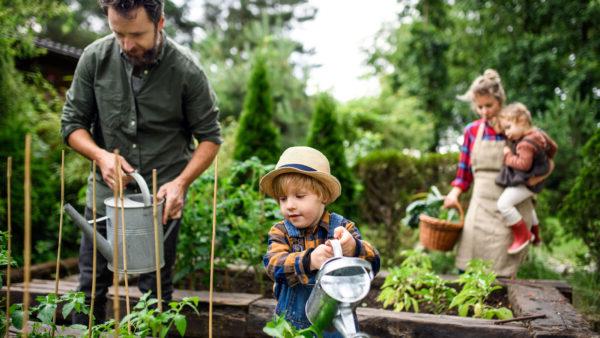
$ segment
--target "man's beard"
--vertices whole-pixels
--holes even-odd
[[[161,34],[156,31],[157,37],[153,47],[147,50],[140,56],[131,55],[125,51],[125,55],[130,63],[134,66],[143,66],[151,64],[155,62],[158,56],[160,48],[162,44]]]

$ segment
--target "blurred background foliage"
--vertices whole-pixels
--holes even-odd
[[[223,264],[245,260],[253,266],[266,248],[265,232],[278,215],[275,206],[258,194],[256,176],[274,163],[274,159],[251,159],[251,151],[240,154],[235,141],[242,131],[257,139],[261,137],[250,123],[243,123],[242,112],[267,113],[256,109],[249,97],[259,95],[258,86],[268,85],[271,103],[266,118],[271,120],[282,143],[263,145],[275,153],[289,146],[311,144],[326,148],[319,131],[335,123],[334,151],[345,155],[332,170],[349,173],[342,189],[355,192],[332,206],[338,210],[350,210],[364,235],[379,247],[386,267],[398,264],[397,251],[414,246],[418,235],[399,224],[411,195],[428,190],[433,183],[446,193],[454,172],[461,129],[476,117],[467,105],[454,98],[465,92],[473,79],[487,68],[499,70],[509,101],[522,101],[532,110],[535,124],[547,131],[559,144],[556,166],[545,191],[538,197],[538,213],[542,220],[543,249],[535,249],[519,275],[553,279],[563,262],[571,267],[558,271],[561,278],[564,272],[593,273],[581,290],[599,290],[597,245],[600,241],[600,224],[597,213],[580,210],[600,204],[598,193],[589,193],[589,177],[597,184],[597,160],[600,156],[596,141],[589,141],[598,130],[600,119],[600,1],[528,0],[491,1],[471,0],[403,0],[395,23],[383,25],[363,56],[372,76],[380,80],[381,93],[340,103],[327,94],[308,95],[307,84],[313,65],[298,56],[312,54],[289,33],[303,22],[313,20],[318,11],[305,0],[206,0],[201,2],[203,16],[190,19],[190,2],[166,0],[167,34],[196,52],[218,96],[225,141],[220,156],[219,225],[217,255]],[[22,228],[22,171],[24,134],[33,133],[33,192],[34,262],[43,262],[55,257],[58,224],[60,151],[64,149],[58,131],[63,98],[36,70],[17,70],[14,62],[45,53],[32,42],[38,36],[81,48],[108,32],[105,18],[95,0],[0,0],[0,169],[4,178],[0,179],[0,224],[6,228],[6,157],[13,156],[12,201],[15,254],[19,258]],[[180,249],[194,253],[180,257],[178,279],[195,270],[205,271],[212,172],[208,172],[190,188],[190,200],[184,218],[189,225],[182,228]],[[67,202],[81,201],[89,162],[67,149]],[[78,234],[70,223],[65,224],[65,255],[76,255]],[[435,255],[434,263],[443,272],[450,272],[452,255]],[[260,81],[250,81],[260,63],[264,70]],[[246,180],[241,182],[226,181],[237,174]],[[324,111],[333,112],[324,126]]]

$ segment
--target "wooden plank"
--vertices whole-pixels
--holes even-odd
[[[255,294],[237,293],[213,292],[213,304],[238,307],[246,307],[251,303],[261,298],[263,295]],[[176,289],[173,293],[173,300],[180,300],[186,297],[190,297],[195,296],[199,297],[200,303],[204,303],[208,304],[209,300],[209,291],[180,290]],[[129,288],[129,293],[130,299],[138,300],[142,295],[138,288],[134,286]],[[125,291],[125,287],[119,287],[119,296],[124,299]],[[113,286],[109,287],[108,296],[111,297],[114,295],[114,291]]]
[[[272,319],[275,311],[276,301],[277,300],[270,298],[271,299],[263,298],[252,303],[249,308],[249,316],[247,322],[247,334],[252,337],[268,337],[262,330],[266,323]]]
[[[56,260],[48,262],[32,265],[30,271],[32,279],[38,278],[48,278],[55,275],[56,269]],[[72,274],[78,271],[78,257],[74,257],[60,260],[60,275],[64,276]],[[11,269],[11,283],[19,283],[23,281],[23,276],[24,274],[23,269]]]
[[[488,320],[437,315],[408,313],[369,308],[358,308],[357,310],[361,331],[375,337],[465,337],[469,338],[490,337],[508,337],[519,338],[530,337],[526,328],[521,324],[507,324],[503,326],[493,325],[493,321]],[[249,336],[258,337],[267,337],[261,330],[267,322],[272,319],[276,304],[275,299],[262,299],[250,304],[247,326],[247,332]]]
[[[537,337],[590,337],[594,336],[589,323],[580,315],[563,295],[555,287],[541,286],[532,287],[525,285],[513,284],[507,286],[509,299],[515,313],[518,316],[538,314],[545,314],[546,318],[535,319],[529,322],[529,331],[532,336]]]

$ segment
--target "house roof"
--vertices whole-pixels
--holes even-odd
[[[77,59],[82,55],[83,49],[56,42],[52,40],[44,38],[35,38],[34,42],[37,47],[45,48],[49,51]]]

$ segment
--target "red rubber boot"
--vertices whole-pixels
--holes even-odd
[[[510,254],[516,254],[523,250],[529,243],[532,237],[531,232],[527,228],[526,224],[522,218],[520,221],[512,225],[511,224],[511,228],[513,233],[513,242],[507,251]]]
[[[533,245],[538,246],[541,244],[542,240],[540,236],[540,234],[539,225],[535,224],[534,224],[531,229],[532,235],[533,233],[534,238],[532,242]]]

